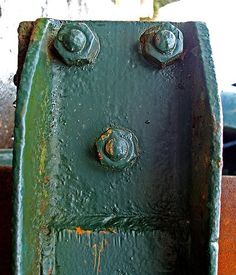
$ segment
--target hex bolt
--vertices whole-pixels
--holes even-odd
[[[86,43],[86,37],[84,34],[84,33],[77,29],[71,29],[71,30],[64,34],[65,35],[60,35],[58,38],[62,43],[67,50],[71,52],[80,52],[84,47]]]
[[[173,25],[169,23],[157,23],[157,25],[147,30],[141,35],[140,40],[140,50],[145,59],[149,62],[158,66],[162,68],[172,63],[182,55],[183,51],[183,34],[178,28]]]
[[[120,137],[121,138],[112,138],[107,141],[105,147],[105,152],[107,156],[111,159],[115,161],[117,161],[121,159],[126,157],[128,153],[129,148],[128,148],[129,146],[125,139]]]
[[[62,58],[64,62],[68,65],[83,65],[93,63],[96,59],[99,53],[100,49],[100,43],[98,38],[96,34],[84,23],[71,22],[69,23],[65,23],[60,29],[54,42],[54,46]]]
[[[135,135],[129,130],[121,128],[108,128],[105,132],[101,134],[99,138],[96,141],[97,154],[101,164],[107,167],[117,169],[122,169],[133,164],[137,158],[139,152],[138,145],[138,141]]]
[[[154,39],[155,47],[162,53],[168,53],[174,49],[176,44],[176,38],[173,32],[172,32],[168,30],[164,30],[160,31],[159,30],[156,34],[155,32]]]

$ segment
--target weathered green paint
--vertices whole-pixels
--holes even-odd
[[[173,51],[176,45],[176,38],[175,34],[171,31],[164,29],[165,30],[161,30],[156,33],[155,32],[154,39],[155,47],[156,47],[158,51],[159,51],[163,54]]]
[[[177,59],[180,58],[183,51],[183,35],[181,31],[176,27],[170,23],[166,22],[167,23],[157,24],[153,26],[144,32],[140,38],[140,45],[141,51],[144,57],[150,62],[160,67],[164,67],[172,63]]]
[[[152,231],[140,232],[134,231],[125,232],[121,231],[111,233],[105,232],[100,233],[96,232],[79,235],[73,232],[63,231],[59,233],[55,253],[60,265],[57,270],[58,274],[68,274],[68,269],[71,274],[79,274],[83,275],[92,274],[140,274],[144,275],[165,274],[176,274],[172,267],[182,263],[189,256],[184,254],[185,248],[185,243],[178,243],[172,234],[166,232],[162,232],[158,230]],[[186,262],[185,267],[189,264]],[[181,273],[186,275],[186,272]]]
[[[114,128],[108,128],[106,132],[105,132],[97,139],[96,144],[98,159],[100,160],[101,164],[110,168],[118,169],[122,169],[133,164],[137,158],[139,154],[138,140],[136,136],[130,131],[126,129]]]
[[[61,56],[61,57],[67,65],[82,65],[94,62],[95,61],[100,50],[100,43],[96,33],[91,30],[87,25],[83,23],[73,22],[66,22],[60,29],[56,38],[54,42],[54,45],[56,49]]]
[[[223,109],[223,113],[224,129],[226,132],[233,133],[235,134],[236,132],[236,107],[235,109],[236,103],[236,93],[230,92],[222,92],[221,96]]]
[[[62,23],[56,20],[40,19],[35,23],[22,71],[17,101],[14,152],[15,219],[15,274],[204,274],[217,274],[217,248],[221,170],[221,140],[222,130],[220,100],[217,90],[207,30],[203,23],[174,23],[184,35],[184,54],[182,59],[161,70],[147,63],[139,51],[139,38],[146,30],[163,23],[119,22],[85,22],[98,35],[101,45],[101,49],[95,63],[81,67],[64,65],[53,45]],[[107,127],[129,129],[139,140],[140,156],[134,165],[120,171],[105,168],[98,162],[95,141]]]

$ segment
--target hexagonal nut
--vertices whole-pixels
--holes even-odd
[[[62,58],[64,62],[68,65],[82,65],[92,63],[94,62],[98,55],[100,50],[100,44],[98,36],[84,23],[71,22],[69,23],[65,23],[60,29],[54,42],[54,46]]]
[[[183,51],[183,34],[178,28],[171,24],[167,22],[168,23],[160,23],[153,27],[147,30],[141,35],[140,40],[140,50],[142,54],[149,63],[155,64],[162,68],[172,63],[182,55]]]
[[[139,153],[137,137],[129,130],[121,128],[108,128],[105,132],[101,134],[99,138],[96,141],[97,155],[100,162],[103,166],[119,170],[123,169],[128,166],[132,166],[137,158]]]

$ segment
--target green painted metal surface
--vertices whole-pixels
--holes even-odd
[[[162,70],[148,63],[140,53],[139,38],[149,28],[163,23],[126,22],[85,22],[100,40],[100,52],[93,64],[82,66],[67,66],[54,47],[56,36],[63,22],[49,19],[39,19],[34,24],[29,44],[25,43],[25,58],[19,85],[16,112],[14,150],[15,222],[15,274],[61,274],[65,275],[102,274],[217,274],[221,166],[221,147],[222,127],[220,101],[217,89],[207,30],[203,23],[173,23],[184,35],[184,51],[181,58]],[[104,167],[99,161],[95,144],[98,137],[109,128],[129,129],[138,139],[140,153],[134,164],[121,170]],[[119,142],[116,156],[124,155]],[[22,25],[20,32],[28,29]]]

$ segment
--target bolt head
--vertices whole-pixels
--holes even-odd
[[[172,32],[168,30],[162,30],[155,33],[154,38],[154,43],[156,48],[162,53],[167,53],[173,50],[176,44],[176,38],[173,32]]]
[[[178,28],[173,25],[169,23],[157,23],[157,25],[147,30],[141,35],[140,40],[140,51],[147,61],[158,66],[162,68],[174,62],[178,58],[180,57],[183,52],[183,34]]]
[[[107,141],[105,147],[105,152],[107,156],[111,159],[115,161],[121,160],[121,159],[126,157],[128,153],[129,147],[128,143],[125,139],[121,137],[120,138],[114,137],[116,138],[112,138]]]
[[[137,158],[139,150],[138,149],[138,142],[136,136],[129,130],[121,128],[109,128],[104,132],[100,136],[96,141],[96,146],[98,158],[101,164],[104,166],[115,169],[122,169],[133,164]]]
[[[94,62],[98,55],[100,50],[100,43],[98,38],[96,34],[84,23],[71,22],[69,23],[65,23],[60,29],[54,42],[54,46],[62,58],[64,62],[68,65],[81,65],[88,64]]]
[[[62,36],[60,36],[59,40],[61,41],[66,49],[71,52],[80,52],[84,47],[86,43],[86,37],[84,34],[84,33],[77,29],[72,29],[66,33]]]

